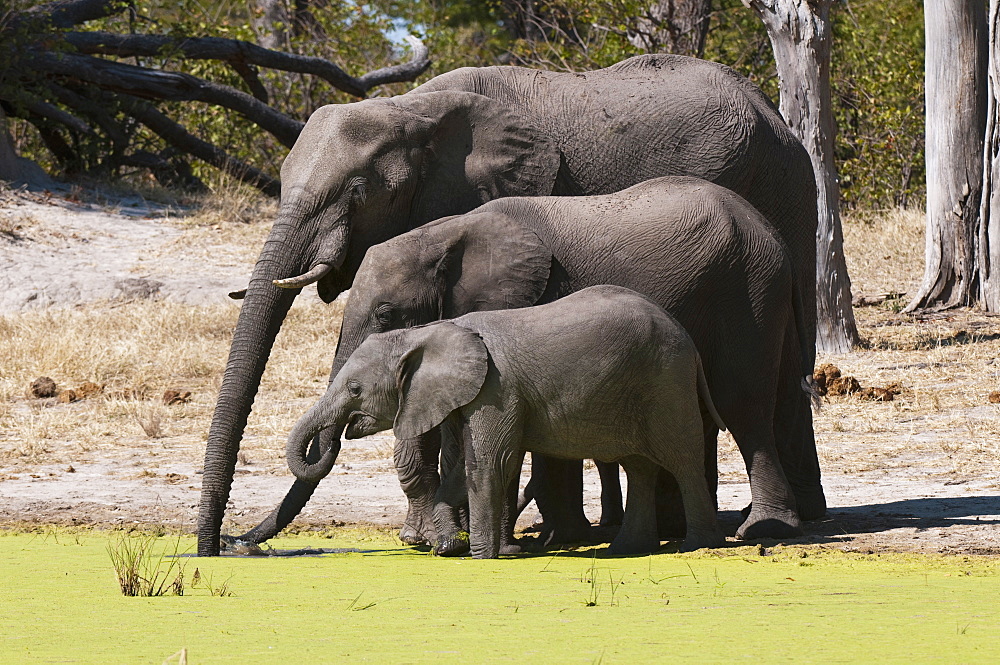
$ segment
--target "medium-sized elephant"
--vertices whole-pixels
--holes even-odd
[[[629,481],[624,521],[608,552],[619,554],[647,553],[660,547],[655,516],[654,490],[659,466],[670,471],[680,485],[687,525],[682,551],[724,544],[704,475],[703,411],[723,430],[724,426],[712,402],[696,348],[680,324],[659,307],[634,291],[614,286],[594,286],[546,305],[510,310],[473,313],[453,320],[370,336],[352,355],[322,398],[294,427],[287,445],[288,465],[296,477],[310,477],[305,451],[312,437],[326,427],[346,426],[346,438],[355,438],[391,428],[408,441],[447,421],[463,442],[465,466],[452,476],[466,476],[470,522],[470,547],[474,558],[496,558],[504,545],[512,542],[513,501],[525,451],[566,458],[594,458],[622,463]]]
[[[335,378],[351,355],[369,335],[480,311],[516,308],[546,303],[594,285],[615,284],[643,294],[675,317],[689,333],[700,354],[714,402],[744,456],[751,484],[752,509],[737,533],[740,538],[787,537],[801,534],[796,500],[775,447],[775,433],[789,434],[776,405],[780,394],[809,403],[800,381],[810,372],[811,337],[803,336],[796,281],[782,240],[763,216],[734,192],[706,181],[683,176],[653,179],[612,195],[581,197],[516,197],[492,201],[465,215],[444,218],[371,248],[361,265],[346,306],[332,374]],[[411,508],[401,536],[413,542],[414,531],[430,542],[449,542],[459,523],[442,533],[433,500],[438,488],[436,448],[426,442],[397,446],[396,464]],[[329,452],[310,468],[309,482],[319,481],[334,463],[336,451]],[[715,445],[705,444],[709,484],[714,491],[717,476]],[[575,521],[588,527],[579,490],[571,496]],[[717,432],[711,418],[705,422],[706,442],[714,442]],[[547,522],[546,506],[538,504]]]

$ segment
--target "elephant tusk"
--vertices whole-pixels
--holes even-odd
[[[283,288],[301,288],[317,281],[330,272],[334,267],[328,263],[319,263],[306,273],[299,276],[284,279],[274,280],[273,283],[277,286]]]
[[[235,300],[241,300],[245,298],[248,289],[242,289],[228,293],[228,297]]]

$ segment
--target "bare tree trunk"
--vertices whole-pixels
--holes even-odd
[[[629,33],[629,41],[636,47],[648,52],[665,52],[700,57],[704,56],[705,40],[708,32],[711,7],[711,0],[660,0],[650,5],[645,15],[638,17],[633,31]]]
[[[287,28],[289,24],[289,16],[284,0],[255,0],[252,4],[253,8],[252,24],[257,35],[257,42],[266,49],[280,50],[286,48],[287,34]]]
[[[984,137],[986,124],[986,90],[987,36],[985,3],[967,0],[925,0],[926,156],[927,194],[925,249],[925,272],[922,286],[906,310],[941,309],[974,304],[978,298],[976,239],[982,194]]]
[[[844,257],[842,228],[839,213],[839,188],[833,156],[835,130],[830,81],[831,28],[829,10],[833,0],[743,0],[744,4],[755,11],[765,25],[774,51],[779,81],[781,114],[810,154],[816,178],[818,211],[816,275],[817,279],[817,350],[829,353],[846,353],[860,341],[851,304],[850,282]]]
[[[982,201],[977,241],[977,255],[979,274],[980,302],[987,312],[1000,312],[1000,116],[1000,45],[1000,0],[990,0],[989,15],[989,39],[987,97],[988,103],[984,153]],[[997,272],[991,269],[997,265]]]

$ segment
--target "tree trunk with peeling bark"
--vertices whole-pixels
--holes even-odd
[[[711,0],[660,0],[649,6],[645,14],[637,18],[634,27],[629,31],[628,39],[634,46],[648,52],[664,52],[700,57],[704,55],[705,41],[708,31],[711,9]]]
[[[989,312],[1000,312],[1000,98],[1000,19],[1000,0],[990,0],[988,23],[987,129],[985,139],[981,212],[977,236],[977,255],[981,305]]]
[[[816,179],[818,213],[816,274],[817,350],[829,353],[846,353],[860,341],[853,313],[849,278],[844,255],[842,230],[839,212],[839,186],[833,157],[835,129],[830,84],[830,60],[832,33],[829,12],[833,0],[743,0],[744,4],[755,12],[765,25],[773,48],[779,80],[780,100],[779,108],[782,116],[810,154]]]
[[[982,199],[983,151],[986,122],[986,91],[987,35],[985,3],[967,0],[925,0],[926,161],[927,193],[925,244],[925,274],[919,291],[907,307],[907,311],[944,309],[975,304],[979,297],[979,279],[976,252],[977,233]]]

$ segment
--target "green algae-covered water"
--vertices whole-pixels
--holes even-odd
[[[189,584],[184,596],[122,597],[107,548],[121,536],[100,531],[44,530],[38,533],[0,532],[0,659],[7,663],[177,663],[184,648],[188,663],[487,662],[617,663],[652,662],[1000,662],[1000,562],[997,558],[850,554],[816,549],[743,547],[706,553],[604,559],[593,549],[488,561],[437,558],[402,546],[388,535],[343,531],[324,536],[294,536],[272,541],[273,548],[354,548],[361,551],[318,556],[179,558]],[[193,538],[158,538],[156,551],[194,550]],[[225,582],[233,595],[212,596]],[[196,567],[202,582],[189,588]]]

